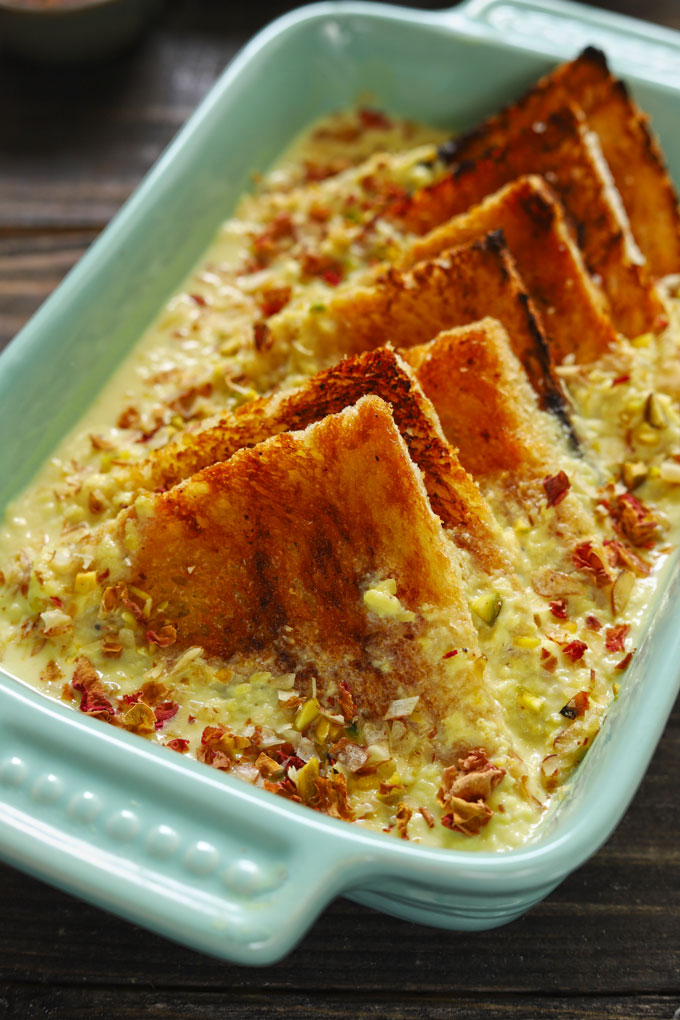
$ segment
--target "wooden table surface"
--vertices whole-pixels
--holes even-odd
[[[216,962],[113,917],[7,867],[0,866],[0,1020],[32,1018],[240,1018],[497,1018],[660,1018],[680,1017],[680,816],[677,803],[680,771],[680,712],[677,704],[646,778],[620,828],[600,852],[527,916],[501,930],[469,935],[444,932],[395,920],[343,900],[332,904],[290,958],[266,969],[249,969]],[[0,51],[0,347],[12,337],[109,220],[242,43],[287,5],[268,2],[250,5],[180,1],[169,4],[148,35],[128,53],[94,67],[56,71],[27,64]],[[611,0],[600,5],[680,28],[680,4],[674,0]]]

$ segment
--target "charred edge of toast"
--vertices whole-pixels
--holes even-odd
[[[437,148],[437,157],[445,166],[452,167],[456,164],[463,165],[464,159],[459,159],[471,142],[483,139],[489,125],[503,119],[515,108],[522,108],[538,90],[545,88],[551,77],[552,71],[522,93],[519,98],[505,105],[498,111],[485,118],[480,125],[447,140]],[[590,45],[585,47],[575,60],[595,64],[605,75],[610,73],[605,53],[597,47]],[[618,79],[614,79],[615,84],[620,87],[628,98],[628,90],[624,83]]]
[[[556,201],[540,190],[532,188],[529,192],[525,191],[518,196],[518,203],[536,225],[546,232],[550,231],[557,218]]]
[[[639,109],[632,98],[628,86],[621,80],[615,78],[613,86],[614,90],[620,93],[623,98],[630,106],[632,115],[643,136],[643,141],[645,153],[656,166],[663,177],[665,185],[670,191],[676,204],[678,204],[678,196],[673,182],[670,176],[667,163],[658,140],[656,136],[651,129],[648,115]]]
[[[580,450],[580,443],[572,423],[567,401],[562,388],[554,373],[554,367],[548,342],[541,328],[529,294],[521,288],[517,296],[523,308],[534,343],[535,352],[544,381],[544,391],[542,399],[546,409],[555,415],[567,433],[571,447],[575,450]],[[473,246],[485,251],[493,251],[501,256],[503,271],[509,278],[512,257],[506,244],[502,228],[488,234],[483,240],[475,242]]]
[[[609,73],[609,68],[607,59],[604,51],[593,45],[587,45],[581,52],[576,59],[577,61],[585,61],[596,65],[604,72]]]
[[[668,174],[668,168],[658,141],[649,126],[649,116],[639,109],[633,98],[629,87],[624,81],[612,75],[604,52],[593,46],[588,46],[580,54],[576,61],[584,61],[595,65],[603,74],[609,77],[612,90],[620,95],[630,108],[630,113],[635,119],[642,132],[645,151],[649,158],[666,178],[672,193],[677,203],[677,198],[675,190]]]

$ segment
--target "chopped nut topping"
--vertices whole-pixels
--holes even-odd
[[[558,506],[565,498],[571,486],[570,480],[564,471],[560,471],[556,476],[548,476],[543,479],[543,486],[546,493],[547,501],[547,505],[550,507]]]

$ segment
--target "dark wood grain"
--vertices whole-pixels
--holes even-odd
[[[276,1020],[333,1020],[350,1016],[356,1020],[449,1020],[454,1017],[458,1020],[548,1020],[567,1017],[585,1020],[673,1020],[677,1000],[664,996],[651,996],[636,1003],[631,1015],[631,999],[609,996],[545,997],[531,1002],[508,995],[453,996],[443,995],[425,998],[420,994],[393,993],[368,1002],[351,995],[328,994],[323,997],[298,993],[278,994],[275,999],[269,992],[243,994],[236,997],[218,992],[178,992],[170,997],[161,990],[87,988],[49,989],[34,984],[7,988],[0,999],[0,1020],[90,1020],[94,1017],[113,1017],[122,1020],[146,1016],[169,1020],[213,1020],[217,1017],[238,1020],[253,1020],[266,1016]]]
[[[42,1020],[156,1017],[166,1020],[203,1018],[429,1018],[539,1020],[550,1018],[672,1020],[680,1011],[680,706],[676,706],[648,773],[626,817],[608,844],[531,913],[506,928],[467,936],[400,922],[344,900],[332,904],[288,960],[258,971],[214,961],[104,913],[8,867],[0,866],[0,1020]],[[271,0],[255,5],[176,0],[132,51],[99,66],[55,71],[36,67],[0,52],[0,347],[17,331],[97,235],[211,85],[230,57],[256,29],[288,6]],[[680,28],[680,5],[674,0],[611,0],[602,6]]]
[[[56,287],[67,272],[79,259],[97,234],[96,230],[68,230],[63,228],[59,231],[31,230],[0,230],[0,349],[8,342]]]

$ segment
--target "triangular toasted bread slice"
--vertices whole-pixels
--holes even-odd
[[[173,651],[195,645],[238,671],[293,672],[324,704],[331,704],[341,684],[346,684],[361,715],[382,719],[394,699],[418,696],[424,717],[422,735],[435,733],[444,751],[456,741],[470,747],[482,742],[495,751],[504,739],[497,705],[485,683],[484,666],[457,562],[457,553],[431,508],[422,480],[385,402],[371,395],[349,408],[299,432],[281,434],[202,471],[167,492],[143,495],[117,518],[103,525],[94,553],[96,567],[109,570],[103,607],[108,629],[126,618],[116,597],[127,598],[128,585],[145,594],[147,611],[139,625],[155,633],[174,628]]]
[[[391,269],[366,285],[339,288],[321,311],[310,313],[306,310],[286,310],[270,320],[270,346],[265,355],[271,362],[288,365],[295,354],[294,342],[300,342],[323,363],[335,362],[341,355],[358,353],[388,343],[401,348],[425,342],[443,330],[476,321],[488,314],[502,322],[510,337],[513,349],[524,366],[543,406],[567,418],[566,399],[561,383],[554,373],[547,340],[539,318],[500,233],[494,233],[479,241],[443,252],[437,259],[417,264],[407,271]]]
[[[634,240],[628,220],[594,132],[589,131],[583,114],[576,107],[566,106],[533,127],[513,134],[504,147],[493,148],[472,162],[465,158],[463,144],[451,174],[394,207],[394,215],[417,233],[425,233],[453,216],[466,211],[509,182],[524,174],[537,174],[545,177],[564,205],[589,271],[600,279],[611,306],[614,323],[626,336],[633,337],[655,328],[664,308],[650,278],[643,256]]]
[[[503,489],[535,477],[545,470],[550,445],[558,440],[553,419],[541,413],[523,368],[512,351],[507,333],[501,324],[492,318],[485,318],[479,322],[443,332],[431,341],[402,351],[402,356],[411,366],[421,386],[436,408],[443,432],[457,449],[461,461],[469,472],[484,485],[500,484]]]
[[[609,315],[609,303],[586,269],[582,256],[569,231],[562,207],[543,178],[534,175],[519,178],[468,211],[455,217],[411,244],[397,263],[402,269],[421,261],[433,258],[446,249],[480,239],[493,230],[502,229],[505,240],[523,281],[542,318],[554,362],[558,363],[571,353],[579,364],[599,358],[616,340],[617,336]]]
[[[131,491],[167,489],[212,464],[227,460],[241,449],[253,446],[281,432],[299,430],[354,403],[367,394],[375,394],[390,404],[395,422],[406,442],[412,459],[421,470],[432,507],[459,546],[468,550],[485,571],[491,572],[509,567],[498,527],[478,487],[461,465],[454,451],[444,437],[435,411],[406,363],[390,348],[380,348],[345,360],[325,371],[316,374],[298,388],[253,400],[235,411],[201,423],[200,428],[186,431],[177,439],[138,463],[115,468],[111,476],[118,487]]]
[[[498,519],[514,525],[520,516],[531,523],[537,540],[539,526],[546,527],[553,540],[552,550],[561,549],[561,562],[555,558],[553,565],[574,574],[573,550],[579,542],[603,540],[603,525],[592,514],[592,495],[596,490],[596,476],[588,464],[573,453],[565,433],[554,419],[539,408],[535,395],[501,325],[490,318],[477,323],[445,332],[428,343],[402,351],[435,406],[447,439],[457,447],[461,461],[486,494]]]
[[[490,118],[477,130],[447,144],[444,150],[448,158],[457,161],[478,159],[491,147],[505,147],[519,131],[545,119],[571,101],[583,110],[588,127],[597,134],[604,155],[628,215],[634,236],[647,260],[651,274],[660,277],[680,271],[680,214],[677,197],[667,171],[658,143],[650,130],[648,119],[638,108],[624,84],[610,75],[604,53],[590,46],[575,60],[562,64],[543,78],[517,102]]]

